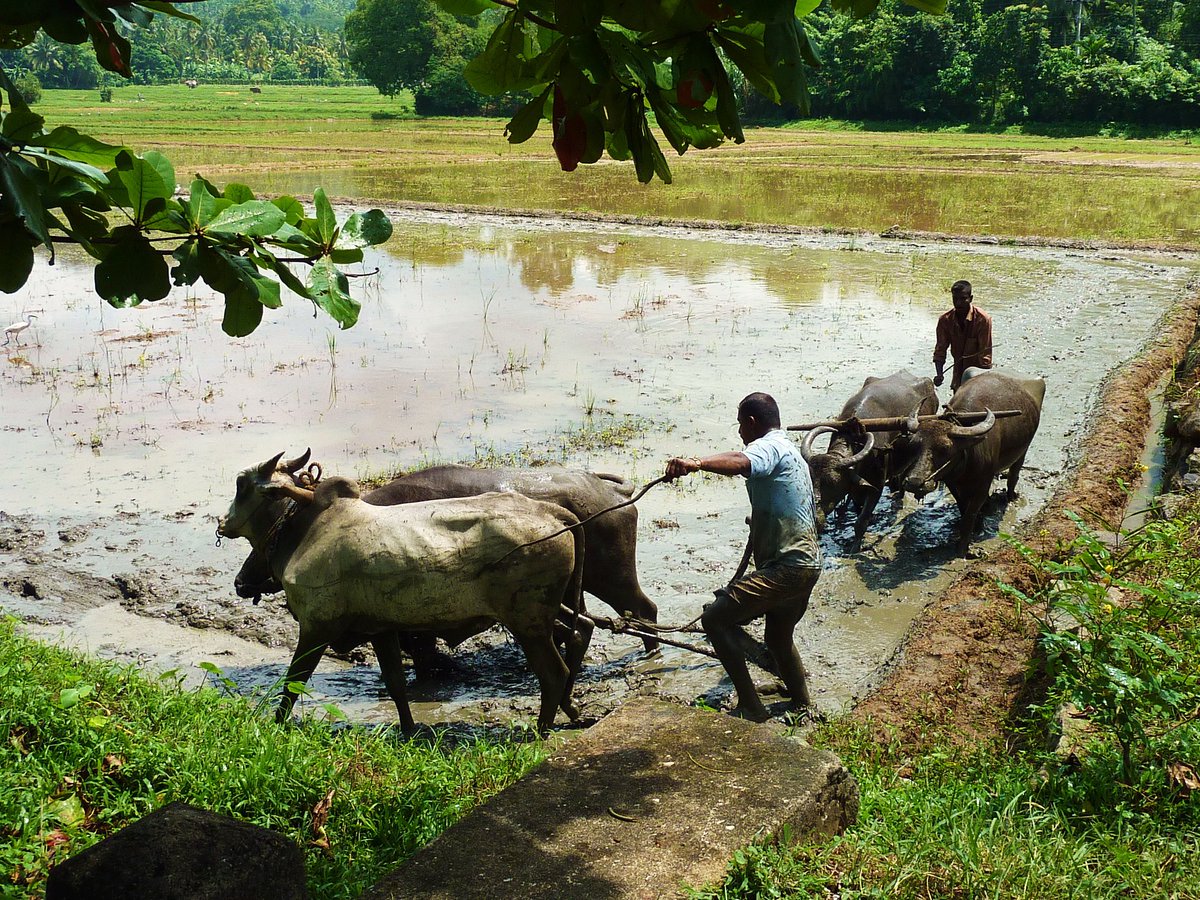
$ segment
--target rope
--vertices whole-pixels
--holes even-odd
[[[672,480],[669,476],[664,475],[648,483],[636,494],[632,498],[597,512],[576,523],[564,527],[554,532],[513,547],[505,554],[490,565],[497,566],[515,552],[529,546],[551,539],[574,529],[580,527],[604,514],[635,504],[652,488],[662,483]]]

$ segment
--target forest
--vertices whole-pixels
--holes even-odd
[[[847,119],[992,127],[1026,123],[1115,123],[1165,129],[1200,128],[1200,3],[1171,0],[1038,0],[1019,4],[1004,0],[950,0],[946,16],[928,15],[894,0],[883,0],[876,14],[862,20],[840,15],[824,0],[805,20],[820,56],[822,67],[809,74],[809,108],[772,106],[732,73],[746,120],[777,123],[807,116]],[[427,0],[208,0],[193,8],[201,23],[158,16],[140,35],[133,48],[134,83],[147,84],[186,80],[334,84],[363,79],[390,96],[411,94],[417,115],[511,114],[523,97],[481,97],[462,76],[465,63],[483,48],[496,23],[489,12],[477,18],[454,17]],[[58,44],[43,33],[29,47],[0,54],[5,69],[19,75],[23,88],[87,88],[119,84],[118,78],[101,70],[87,45]]]

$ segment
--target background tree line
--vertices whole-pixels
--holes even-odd
[[[970,123],[991,126],[1025,122],[1125,123],[1168,128],[1200,128],[1200,0],[950,0],[947,16],[928,16],[897,0],[882,0],[874,16],[856,20],[833,11],[826,0],[805,20],[820,50],[822,68],[809,75],[810,115],[854,119]],[[204,80],[251,79],[337,83],[361,76],[388,96],[411,90],[418,114],[507,114],[528,97],[482,97],[462,75],[467,62],[481,52],[504,10],[499,7],[476,17],[454,16],[427,0],[206,0],[200,24],[159,17],[145,31],[132,51],[135,82],[169,82],[191,77]],[[3,55],[6,67],[31,73],[46,87],[91,88],[106,79],[88,47],[60,44],[41,34],[32,45]],[[802,116],[802,109],[772,105],[733,73],[742,113],[749,121],[778,122]]]

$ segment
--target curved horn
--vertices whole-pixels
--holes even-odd
[[[283,455],[283,450],[281,452],[269,460],[259,465],[257,468],[260,473],[264,475],[268,475],[274,472],[279,461]]]
[[[823,426],[810,430],[801,443],[801,454],[806,463],[812,464],[813,451],[812,448],[813,443],[818,436],[828,433],[835,433],[837,429],[830,426]]]
[[[919,415],[922,403],[918,402],[909,415],[904,427],[905,431],[911,433],[915,433],[919,427]]]
[[[857,453],[841,462],[839,467],[846,468],[853,466],[863,461],[873,449],[875,441],[874,436],[872,432],[866,432],[866,440],[863,448]]]
[[[996,421],[994,413],[989,409],[985,409],[986,415],[983,421],[973,426],[962,426],[960,425],[952,426],[949,433],[953,437],[979,437],[988,433],[992,428]]]
[[[302,455],[296,458],[278,463],[278,470],[289,474],[293,474],[299,469],[303,467],[307,464],[311,454],[311,448],[308,448]]]

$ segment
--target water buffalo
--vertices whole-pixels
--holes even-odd
[[[345,478],[327,478],[310,491],[294,484],[295,463],[279,465],[282,454],[238,474],[236,496],[216,529],[221,536],[247,538],[281,584],[300,632],[279,709],[280,720],[289,717],[296,695],[289,685],[307,682],[327,647],[368,636],[374,645],[384,679],[405,731],[415,727],[405,694],[404,667],[398,639],[399,630],[477,629],[497,622],[507,627],[522,648],[542,690],[538,728],[548,730],[559,706],[573,719],[578,715],[570,700],[570,671],[554,644],[555,627],[562,607],[578,610],[582,591],[583,534],[579,528],[524,546],[579,521],[563,507],[514,493],[495,492],[477,496],[383,507],[363,502],[356,484]],[[281,497],[293,501],[279,513]]]
[[[1017,484],[1028,448],[1038,428],[1045,389],[1044,379],[1023,377],[997,370],[981,370],[966,376],[948,404],[942,418],[918,423],[914,417],[909,423],[910,440],[895,463],[902,473],[900,480],[902,487],[920,497],[931,490],[938,481],[945,483],[960,508],[961,520],[958,551],[965,555],[969,547],[980,510],[990,494],[992,479],[1007,470],[1007,495],[1010,500],[1017,496]],[[977,424],[963,425],[955,419],[955,413],[985,411],[988,415]],[[1020,416],[998,419],[990,412],[1002,409],[1020,410]]]
[[[825,518],[848,496],[858,508],[854,546],[860,545],[882,491],[892,474],[891,457],[909,439],[904,431],[878,432],[856,435],[828,427],[810,430],[801,443],[801,453],[809,465],[814,487],[818,525],[823,528]],[[845,403],[838,418],[843,420],[936,414],[938,407],[938,399],[931,379],[900,370],[884,378],[867,377],[860,390]],[[833,435],[826,453],[813,453],[813,442],[825,432]]]
[[[554,467],[531,469],[501,468],[480,469],[459,465],[441,465],[405,475],[362,495],[367,503],[383,506],[454,497],[467,497],[491,491],[514,491],[536,499],[556,503],[582,520],[631,498],[633,486],[616,476]],[[636,570],[636,551],[638,512],[633,505],[601,515],[583,526],[587,549],[583,575],[584,589],[623,615],[629,613],[649,622],[657,622],[657,607],[641,589]],[[260,561],[252,552],[234,581],[238,596],[248,597],[280,590]],[[433,648],[430,637],[422,644],[408,647],[423,670]],[[646,650],[656,649],[657,641],[645,640]],[[456,635],[459,640],[470,635]]]

